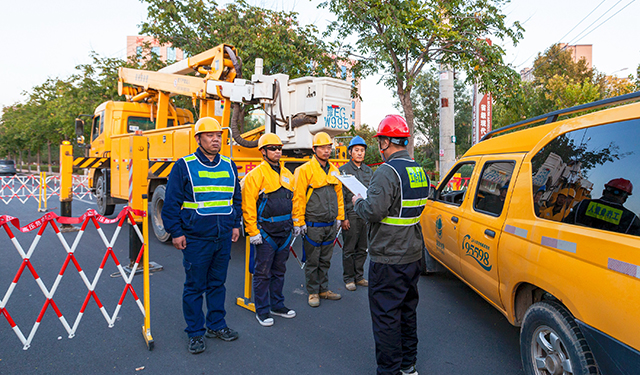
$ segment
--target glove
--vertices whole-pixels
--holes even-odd
[[[301,227],[299,226],[294,226],[293,229],[293,235],[294,237],[298,237],[300,235],[301,231]]]
[[[340,230],[342,224],[342,220],[336,220],[336,229],[337,231]]]
[[[305,224],[301,226],[300,229],[302,235],[305,235],[307,232],[307,228],[306,224]]]
[[[254,236],[251,236],[249,240],[250,244],[254,245],[258,245],[263,243],[263,239],[261,234],[260,233]]]

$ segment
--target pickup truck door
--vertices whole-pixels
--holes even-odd
[[[514,184],[512,180],[515,171],[519,169],[523,154],[502,154],[482,157],[479,170],[474,179],[474,191],[470,192],[469,204],[459,222],[458,242],[460,253],[461,273],[464,280],[490,302],[502,310],[503,306],[499,295],[499,273],[497,260],[499,239],[501,234]]]
[[[425,244],[430,254],[441,262],[460,277],[460,253],[458,245],[458,223],[464,212],[469,207],[468,190],[473,187],[469,185],[480,157],[472,157],[464,159],[457,163],[439,185],[432,197],[430,196],[421,219],[421,223],[424,235]]]

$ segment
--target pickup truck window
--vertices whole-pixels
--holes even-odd
[[[561,135],[550,142],[532,158],[532,185],[534,200],[534,209],[540,218],[622,233],[640,236],[640,220],[637,215],[640,210],[640,199],[637,192],[633,195],[633,184],[639,182],[640,160],[637,143],[640,136],[640,120],[636,119],[581,129]]]
[[[485,163],[479,182],[477,192],[474,203],[474,210],[494,216],[500,216],[502,211],[512,175],[515,165],[515,161],[501,161],[497,162],[489,162]]]
[[[440,189],[435,193],[435,200],[459,206],[464,199],[475,164],[474,162],[470,162],[464,163],[464,162],[457,165],[453,171],[449,175],[444,182],[440,185]]]

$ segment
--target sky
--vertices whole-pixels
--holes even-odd
[[[4,51],[0,58],[0,107],[26,100],[22,93],[45,82],[47,78],[66,78],[75,72],[75,66],[91,62],[90,55],[92,50],[102,56],[126,58],[126,35],[138,35],[140,25],[147,17],[147,6],[137,0],[112,0],[108,2],[92,0],[65,0],[57,1],[31,0],[27,5],[16,1],[4,2],[0,16],[0,51]],[[557,42],[593,45],[593,66],[601,72],[622,77],[633,74],[640,63],[640,27],[636,18],[640,11],[640,0],[513,0],[503,8],[509,25],[518,20],[525,29],[522,40],[515,46],[507,42],[493,40],[506,50],[505,62],[512,64],[518,71],[531,66],[536,55]],[[378,83],[380,76],[372,76],[362,82],[362,122],[375,127],[386,114],[400,113],[395,107],[393,93]],[[321,0],[247,0],[250,4],[278,10],[297,11],[302,24],[315,24],[323,31],[333,15],[325,9],[316,9]],[[223,4],[229,1],[218,1]]]

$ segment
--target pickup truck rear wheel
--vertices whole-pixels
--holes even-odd
[[[107,204],[108,199],[106,185],[106,181],[104,175],[99,175],[96,181],[96,187],[95,194],[98,211],[99,214],[103,216],[108,216],[114,213],[115,208],[115,204]]]
[[[161,216],[161,214],[164,203],[166,191],[166,185],[160,185],[154,190],[150,206],[150,212],[152,227],[155,235],[158,240],[162,242],[168,242],[170,239],[170,234],[165,230]]]
[[[569,311],[557,302],[549,301],[544,301],[533,304],[527,311],[524,317],[520,336],[521,356],[525,374],[530,375],[583,375],[599,373],[594,357],[584,337]]]

